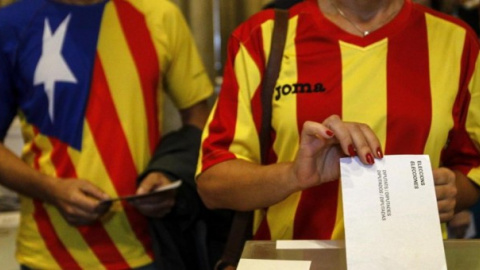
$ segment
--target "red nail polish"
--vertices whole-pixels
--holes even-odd
[[[367,163],[371,165],[374,164],[374,160],[372,154],[370,153],[369,152],[366,156]]]
[[[331,137],[335,134],[330,130],[327,130],[326,133],[326,134]]]
[[[348,147],[348,151],[350,156],[353,157],[357,154],[356,153],[354,149],[353,145],[349,145]]]
[[[383,158],[383,154],[380,147],[376,149],[378,150],[376,152],[379,158]]]

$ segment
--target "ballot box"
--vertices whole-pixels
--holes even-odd
[[[286,245],[281,241],[247,241],[244,248],[239,266],[240,269],[246,269],[247,264],[243,262],[249,262],[249,268],[254,269],[250,266],[263,261],[286,263],[289,261],[303,262],[308,261],[310,262],[309,270],[347,270],[346,259],[345,245],[344,241],[288,241]],[[448,270],[480,270],[480,240],[466,239],[464,240],[445,240],[444,245]],[[295,269],[305,269],[299,267]]]

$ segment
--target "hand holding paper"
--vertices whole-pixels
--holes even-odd
[[[369,166],[364,165],[356,158],[341,158],[341,175],[346,239],[347,263],[349,270],[365,269],[371,270],[378,269],[408,269],[437,270],[446,269],[446,264],[432,172],[429,157],[424,155],[402,155],[398,156],[386,156],[382,159]]]
[[[148,198],[159,196],[163,196],[160,194],[166,192],[164,191],[172,190],[178,188],[181,184],[181,180],[178,180],[170,184],[162,186],[151,191],[147,193],[138,195],[130,195],[117,197],[106,200],[103,200],[102,203],[112,202],[121,200],[132,201],[137,199]]]

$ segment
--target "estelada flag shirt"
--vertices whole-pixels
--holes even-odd
[[[479,44],[475,33],[462,21],[406,0],[399,14],[391,22],[363,37],[356,36],[342,30],[325,17],[314,0],[306,0],[290,9],[288,32],[279,75],[272,98],[272,143],[268,156],[269,163],[294,161],[298,148],[302,126],[305,121],[321,122],[330,115],[339,115],[343,120],[368,124],[378,136],[384,154],[429,154],[433,168],[444,166],[461,171],[480,185],[479,151],[480,139],[480,79]],[[240,159],[260,163],[259,133],[262,113],[260,95],[266,64],[270,51],[274,12],[267,9],[253,16],[234,31],[228,44],[228,56],[223,84],[209,121],[204,131],[197,175],[214,165],[227,160]],[[292,194],[283,201],[255,213],[254,232],[256,239],[338,239],[344,237],[343,219],[340,181],[333,181]]]
[[[187,26],[180,12],[171,2],[162,0],[113,0],[85,6],[68,5],[51,0],[21,0],[0,10],[0,139],[4,137],[14,115],[19,116],[25,141],[22,156],[23,160],[40,172],[62,178],[82,178],[90,181],[113,197],[133,194],[136,190],[136,177],[146,166],[161,136],[164,94],[168,94],[178,108],[183,109],[209,97],[213,91]],[[21,222],[18,235],[17,256],[20,263],[35,269],[129,269],[152,263],[152,250],[145,217],[128,204],[115,203],[109,213],[99,221],[90,226],[73,227],[66,222],[55,207],[37,200],[21,197]]]

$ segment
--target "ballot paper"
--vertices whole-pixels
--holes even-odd
[[[381,159],[376,159],[374,165],[365,165],[357,158],[341,158],[341,178],[346,244],[347,265],[349,270],[383,270],[388,269],[403,270],[438,270],[447,269],[432,172],[429,156],[424,155],[388,155]]]
[[[122,200],[131,201],[137,199],[141,199],[153,197],[158,196],[162,196],[162,192],[163,193],[169,190],[176,189],[181,185],[182,181],[181,180],[177,180],[169,184],[161,186],[148,193],[147,193],[140,195],[133,194],[124,196],[116,197],[101,201],[101,203],[110,203],[116,201]]]

